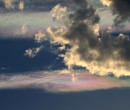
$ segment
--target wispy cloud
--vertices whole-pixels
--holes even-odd
[[[34,88],[39,88],[50,91],[64,92],[85,91],[101,89],[106,89],[118,87],[129,87],[129,80],[121,80],[116,78],[114,79],[97,76],[88,74],[89,73],[85,72],[76,73],[74,77],[70,72],[68,75],[68,71],[63,71],[65,72],[59,71],[48,72],[50,71],[47,72],[35,72],[27,73],[23,75],[15,75],[9,76],[1,75],[0,78],[0,89],[4,89],[19,88],[25,88],[29,87]],[[72,79],[77,79],[73,81]]]

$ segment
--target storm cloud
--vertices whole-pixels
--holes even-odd
[[[69,67],[67,68],[72,69],[74,65],[75,66],[79,66],[86,67],[86,69],[90,70],[90,73],[94,74],[98,74],[102,75],[107,74],[112,72],[113,73],[118,77],[122,75],[130,75],[130,62],[129,64],[130,58],[130,41],[128,36],[121,34],[118,36],[112,36],[110,30],[107,30],[101,31],[99,26],[100,20],[100,18],[98,14],[98,11],[91,6],[86,0],[78,1],[80,0],[74,0],[75,6],[75,10],[70,12],[67,8],[62,14],[55,14],[62,10],[66,8],[65,7],[59,6],[53,10],[52,11],[53,15],[56,15],[52,17],[55,18],[60,18],[60,20],[58,19],[54,19],[61,22],[62,20],[62,24],[65,26],[64,29],[60,27],[55,30],[48,29],[48,31],[54,43],[70,44],[71,48],[67,50],[63,57],[63,54],[62,56],[64,59],[64,63]],[[68,20],[67,25],[64,21]]]

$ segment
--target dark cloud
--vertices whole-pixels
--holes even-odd
[[[100,31],[98,26],[100,21],[100,18],[97,12],[98,11],[91,6],[90,6],[86,0],[74,0],[75,2],[75,8],[74,12],[71,12],[68,17],[70,22],[69,21],[69,26],[67,27],[67,31],[63,37],[68,40],[72,47],[65,55],[64,59],[67,66],[70,67],[74,65],[80,66],[84,66],[92,72],[98,72],[104,74],[116,72],[114,76],[119,76],[123,74],[128,76],[130,69],[130,62],[129,64],[130,58],[130,41],[128,36],[121,34],[118,36],[112,36],[111,32],[109,32],[109,30]],[[123,11],[122,14],[118,14],[118,16],[123,16]],[[116,7],[116,3],[112,3],[114,4],[112,5]],[[117,11],[115,7],[116,13]],[[123,8],[123,6],[120,7]]]
[[[77,6],[77,8],[74,13],[71,13],[69,17],[71,22],[71,27],[70,25],[69,30],[66,34],[65,37],[70,40],[73,44],[77,43],[79,47],[77,51],[79,52],[82,57],[86,57],[84,56],[88,53],[86,53],[86,50],[88,50],[88,48],[96,48],[96,47],[98,44],[98,39],[93,31],[93,29],[92,29],[94,25],[98,24],[100,19],[99,15],[97,14],[95,9],[91,6],[90,6],[86,0],[74,0]]]
[[[130,0],[112,0],[112,4],[113,14],[116,15],[115,21],[115,25],[117,25],[128,20],[129,22],[130,18]]]

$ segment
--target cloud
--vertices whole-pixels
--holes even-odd
[[[68,67],[69,69],[73,69],[74,66],[80,66],[84,67],[90,71],[90,73],[94,74],[96,73],[102,75],[107,74],[111,72],[115,74],[115,76],[119,77],[122,75],[130,75],[129,71],[130,65],[129,60],[130,62],[130,42],[126,35],[120,35],[114,38],[113,37],[108,31],[102,31],[100,34],[99,22],[100,24],[100,18],[98,14],[98,11],[91,6],[89,4],[86,0],[74,0],[75,10],[71,11],[66,7],[64,7],[60,5],[58,5],[52,9],[51,14],[53,18],[53,20],[61,23],[61,26],[58,27],[54,29],[50,27],[47,30],[47,36],[46,36],[44,32],[40,31],[36,34],[35,35],[35,41],[39,43],[40,42],[45,38],[49,36],[49,38],[53,44],[56,43],[63,45],[64,46],[58,49],[61,50],[66,49],[66,51],[64,55],[58,55],[63,57],[64,61],[64,62]],[[35,48],[29,49],[25,51],[25,55],[32,58],[36,56],[37,54],[41,49],[42,48]],[[24,32],[26,26],[23,26],[20,32]],[[70,48],[66,48],[66,44],[70,44]],[[112,6],[113,6],[114,2],[110,3],[108,4]],[[106,0],[106,4],[108,0]]]
[[[65,45],[63,45],[59,47],[58,50],[63,51],[61,50],[65,50],[66,46],[65,48]]]
[[[129,8],[130,5],[130,1],[128,0],[101,0],[104,5],[110,6],[113,12],[113,16],[114,14],[116,16],[114,21],[116,26],[117,25],[124,23],[122,22],[130,21],[130,12],[129,14],[130,10],[130,6]]]
[[[57,5],[53,8],[52,9],[51,14],[52,18],[56,20],[62,22],[60,23],[65,22],[66,15],[67,9],[67,7],[61,7],[61,5],[59,4]],[[63,19],[65,20],[62,20]]]
[[[68,44],[71,46],[69,50],[68,48],[66,52],[64,55],[62,54],[63,59],[64,57],[64,62],[68,67],[69,69],[73,69],[74,66],[80,66],[84,67],[89,70],[91,74],[107,75],[108,73],[112,73],[116,76],[119,77],[123,75],[125,76],[129,76],[130,74],[130,62],[129,64],[130,58],[130,42],[129,38],[125,35],[120,34],[119,36],[114,37],[111,35],[109,30],[105,30],[101,32],[99,26],[100,18],[98,14],[98,11],[91,6],[90,6],[86,0],[78,1],[80,0],[75,0],[75,9],[74,11],[70,11],[62,6],[58,5],[58,9],[57,11],[53,11],[51,12],[54,18],[59,18],[54,20],[61,22],[62,26],[56,29],[54,29],[48,28],[47,31],[51,38],[53,44],[54,43],[64,44]],[[65,9],[64,13],[65,14],[61,16],[65,16],[64,18],[60,17],[58,17],[62,15],[56,14],[60,12],[64,9]]]
[[[109,78],[104,78],[99,76],[91,75],[86,72],[82,72],[74,74],[72,74],[72,72],[68,74],[68,71],[61,72],[63,71],[61,70],[57,71],[49,72],[41,71],[43,72],[38,72],[32,73],[34,72],[25,73],[25,75],[13,75],[9,76],[3,75],[1,73],[0,78],[0,89],[4,89],[21,88],[28,88],[26,87],[35,88],[39,88],[52,92],[69,92],[82,91],[86,91],[102,89],[108,89],[116,87],[129,87],[129,79],[125,80],[116,79],[116,78],[112,80]]]
[[[3,0],[4,4],[5,4],[5,8],[10,9],[10,8],[14,8],[14,1],[12,0]]]
[[[22,1],[20,1],[18,6],[20,10],[24,10],[24,2]]]
[[[112,4],[112,0],[101,0],[102,4],[106,6],[110,6]]]
[[[38,43],[39,43],[46,37],[45,33],[40,30],[39,30],[37,34],[35,34],[35,39],[34,40]]]
[[[40,46],[40,47],[29,49],[25,50],[25,51],[24,55],[30,57],[30,58],[34,58],[41,50],[43,47],[44,46]]]

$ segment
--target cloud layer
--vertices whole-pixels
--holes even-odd
[[[24,73],[27,75],[15,75],[9,76],[1,75],[0,78],[0,89],[5,89],[20,88],[24,88],[28,87],[33,88],[39,88],[52,92],[69,92],[82,91],[86,91],[102,89],[108,89],[118,87],[129,87],[129,79],[128,81],[116,79],[106,78],[91,75],[85,72],[80,72],[75,74],[75,76],[74,76],[76,80],[75,81],[71,80],[73,79],[73,77],[69,71],[55,71],[51,72],[38,72],[32,73],[34,72],[28,73]]]

